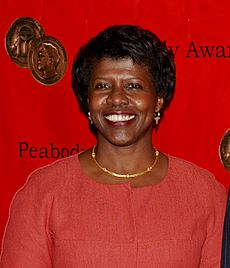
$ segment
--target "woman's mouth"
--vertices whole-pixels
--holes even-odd
[[[121,114],[111,114],[103,116],[110,122],[113,123],[117,123],[126,122],[130,121],[135,118],[135,115]]]

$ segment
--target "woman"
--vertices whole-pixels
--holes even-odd
[[[73,76],[72,85],[83,111],[88,115],[98,138],[96,146],[80,154],[58,161],[51,165],[34,172],[23,189],[18,192],[13,202],[10,217],[5,236],[1,267],[111,267],[158,267],[162,268],[203,267],[220,267],[221,237],[226,199],[225,191],[209,172],[190,163],[160,152],[152,146],[152,130],[159,122],[160,117],[172,98],[175,84],[175,67],[171,53],[155,34],[136,26],[124,25],[110,27],[101,32],[80,49],[73,65]]]

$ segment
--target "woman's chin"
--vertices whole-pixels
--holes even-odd
[[[105,137],[104,135],[103,140],[105,139],[108,142],[113,145],[118,146],[129,146],[135,143],[136,141],[134,137],[129,137],[128,135],[128,137],[124,135],[119,135],[113,136],[112,135]],[[100,138],[99,141],[100,143]]]

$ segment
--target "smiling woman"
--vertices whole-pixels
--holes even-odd
[[[1,267],[61,267],[112,267],[138,267],[142,268],[159,267],[191,268],[204,267],[220,267],[222,229],[226,198],[225,190],[215,179],[211,173],[188,162],[158,151],[152,144],[152,132],[164,110],[169,104],[173,96],[175,85],[175,68],[173,56],[164,43],[154,33],[137,26],[127,25],[111,26],[100,33],[79,50],[73,65],[72,74],[72,86],[82,111],[87,115],[96,133],[97,143],[94,147],[76,155],[55,162],[34,172],[30,177],[27,183],[16,195],[13,202],[4,241]]]
[[[95,126],[98,130],[98,144],[101,143],[105,144],[104,139],[108,142],[108,149],[110,148],[110,144],[136,147],[137,143],[143,143],[143,146],[147,142],[151,145],[151,140],[154,117],[154,112],[159,112],[163,104],[163,98],[157,97],[154,88],[152,81],[146,66],[133,63],[132,59],[122,59],[114,60],[109,58],[105,58],[96,65],[92,73],[89,86],[88,105],[92,120]]]

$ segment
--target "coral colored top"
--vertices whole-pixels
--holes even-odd
[[[98,183],[86,176],[80,167],[77,155],[54,162],[52,165],[39,169],[32,174],[26,184],[16,195],[12,203],[10,216],[5,235],[2,258],[0,268],[39,268],[44,267],[71,268],[171,268],[220,267],[222,230],[226,203],[226,191],[215,179],[211,173],[188,162],[169,156],[168,174],[160,184],[132,189],[128,183],[113,185]]]

